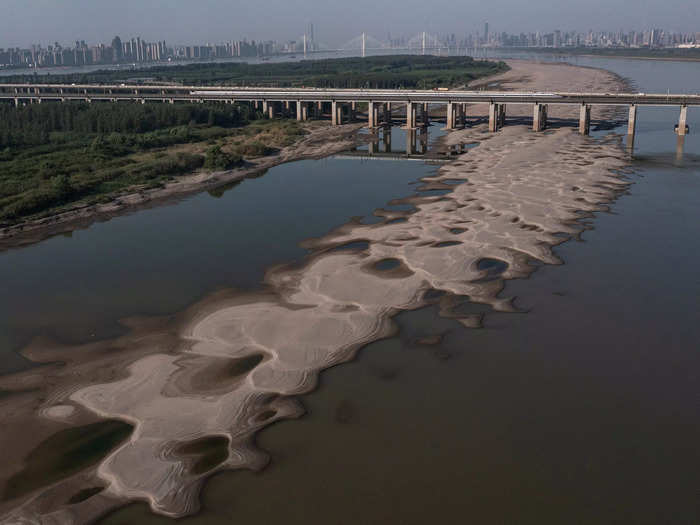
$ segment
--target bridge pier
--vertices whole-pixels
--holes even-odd
[[[457,116],[456,123],[458,127],[463,128],[465,127],[465,104],[461,103],[457,105]]]
[[[408,129],[406,132],[406,154],[411,155],[416,153],[416,135],[417,137],[416,129]]]
[[[422,124],[425,126],[429,126],[429,104],[427,103],[423,103],[422,105],[421,103],[422,120]]]
[[[268,118],[270,119],[274,119],[276,115],[275,107],[275,103],[271,101],[267,103],[267,108]]]
[[[378,103],[372,101],[368,101],[368,126],[370,129],[378,127]]]
[[[506,104],[495,103],[491,102],[489,108],[489,132],[496,132],[500,129],[505,125],[506,113]]]
[[[384,103],[382,107],[382,113],[385,125],[391,125],[392,123],[392,110],[391,103]]]
[[[451,102],[447,102],[446,119],[446,129],[451,130],[455,129],[455,105]]]
[[[305,120],[303,112],[303,105],[302,101],[298,100],[296,102],[296,119],[297,121],[301,121]]]
[[[350,105],[350,109],[349,118],[350,122],[352,122],[356,121],[357,117],[357,102],[352,101]]]
[[[590,134],[590,126],[591,106],[585,103],[583,103],[580,108],[579,131],[580,134],[586,136]]]
[[[688,108],[687,105],[682,105],[681,107],[678,127],[677,128],[677,133],[679,136],[684,136],[688,133],[687,118],[687,112]]]
[[[489,132],[494,132],[498,131],[499,127],[500,113],[500,109],[498,104],[491,102],[489,105]]]
[[[634,148],[635,136],[636,132],[637,112],[637,108],[636,104],[632,104],[629,108],[628,124],[627,147],[628,151],[631,153]]]
[[[335,99],[331,104],[331,117],[332,125],[335,126],[342,124],[342,114],[339,113],[340,109],[341,109]]]
[[[406,129],[411,130],[417,128],[417,117],[416,119],[417,111],[417,104],[409,101],[406,105]]]
[[[385,148],[384,148],[386,153],[390,153],[391,151],[391,140],[392,136],[391,127],[386,127],[385,129],[384,127],[383,135]]]
[[[540,132],[547,128],[547,105],[539,103],[535,103],[534,107],[533,116],[533,131]]]

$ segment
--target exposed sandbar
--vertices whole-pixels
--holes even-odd
[[[307,244],[313,251],[303,266],[275,267],[267,273],[264,293],[221,294],[206,300],[173,319],[134,322],[131,334],[114,340],[67,348],[37,342],[26,353],[39,362],[68,361],[67,365],[54,364],[0,379],[0,390],[29,391],[20,405],[10,396],[0,397],[0,412],[9,431],[0,437],[0,445],[25,457],[61,424],[76,425],[104,418],[122,420],[134,426],[134,433],[93,471],[1,505],[0,512],[14,509],[6,519],[49,520],[66,523],[86,523],[112,507],[134,499],[147,500],[155,512],[178,517],[197,511],[201,487],[208,475],[223,469],[261,469],[267,462],[266,454],[254,446],[255,432],[275,421],[298,416],[304,411],[294,397],[314,388],[320,371],[351,359],[360,347],[394,333],[391,317],[398,312],[421,307],[438,294],[442,312],[470,327],[480,327],[482,314],[458,314],[450,301],[465,297],[499,311],[514,311],[511,299],[502,295],[504,280],[528,276],[536,268],[531,262],[560,264],[551,248],[582,231],[581,215],[605,210],[629,184],[620,175],[628,162],[615,137],[602,141],[580,136],[569,127],[535,134],[523,126],[509,126],[492,135],[481,126],[450,134],[447,141],[480,143],[422,181],[426,185],[452,188],[446,195],[409,197],[414,211],[402,214],[403,222],[389,220],[368,226],[353,221]],[[97,485],[104,489],[73,504],[65,504],[71,491],[81,493]],[[0,471],[0,484],[24,468],[18,461]],[[29,438],[17,429],[33,425]]]

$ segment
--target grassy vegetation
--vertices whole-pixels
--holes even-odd
[[[180,175],[193,172],[201,168],[210,171],[228,170],[240,164],[244,159],[262,156],[294,142],[305,131],[294,121],[249,120],[247,115],[237,122],[227,121],[220,111],[231,111],[231,106],[212,106],[213,117],[208,111],[184,124],[167,112],[168,105],[128,105],[146,112],[134,128],[127,127],[125,132],[111,131],[101,133],[83,130],[79,127],[92,120],[86,114],[96,117],[117,106],[106,104],[44,104],[45,109],[51,106],[72,115],[73,128],[64,130],[36,129],[28,125],[24,134],[21,126],[12,133],[0,134],[5,140],[0,146],[0,225],[10,225],[32,216],[49,214],[69,206],[107,202],[121,191],[158,187]],[[36,111],[39,105],[16,108],[4,108],[9,111],[25,112]],[[14,116],[14,120],[25,122],[35,121],[34,117]],[[149,112],[165,111],[163,121],[153,117]],[[186,115],[188,107],[174,106],[173,110]],[[197,106],[192,109],[194,116],[203,109]],[[226,125],[208,124],[212,119]],[[126,104],[120,108],[128,113]],[[149,121],[154,125],[143,125]]]
[[[65,75],[17,75],[13,77],[6,77],[8,82],[105,83],[131,82],[138,78],[161,82],[173,82],[191,85],[250,85],[284,87],[394,88],[429,88],[464,84],[477,78],[507,70],[505,63],[480,60],[476,60],[471,57],[446,57],[402,55],[359,58],[350,58],[259,64],[235,63],[213,63],[155,67],[136,71],[117,71],[103,70],[94,72]]]

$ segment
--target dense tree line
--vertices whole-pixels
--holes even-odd
[[[141,134],[178,126],[206,125],[227,128],[239,126],[245,124],[251,116],[247,106],[231,105],[201,105],[195,104],[179,105],[161,104],[63,103],[47,103],[30,105],[17,108],[9,104],[0,104],[0,149],[41,145],[61,138],[64,134],[83,135],[119,133],[130,134]]]
[[[261,64],[233,63],[202,63],[179,66],[155,67],[137,71],[116,71],[106,70],[66,75],[20,75],[8,78],[8,82],[105,83],[152,81],[178,82],[191,85],[259,85],[285,87],[291,86],[369,88],[428,88],[445,85],[460,84],[482,76],[506,70],[507,66],[502,62],[476,60],[471,57],[446,57],[403,55],[393,55],[362,58],[350,58],[296,61]]]

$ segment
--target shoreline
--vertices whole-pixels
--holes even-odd
[[[350,221],[320,238],[303,241],[312,251],[303,264],[269,268],[263,291],[215,294],[171,318],[125,321],[132,332],[114,340],[63,347],[37,340],[23,353],[35,361],[47,363],[44,368],[0,378],[0,389],[14,391],[38,388],[38,393],[16,394],[25,399],[25,412],[11,411],[9,428],[34,428],[34,441],[57,426],[110,418],[129,422],[137,427],[131,439],[112,452],[99,466],[37,492],[12,514],[17,517],[49,517],[71,522],[88,522],[134,499],[150,501],[152,511],[175,517],[196,512],[202,487],[208,477],[223,469],[262,469],[268,461],[265,453],[254,446],[254,435],[266,425],[304,413],[294,397],[313,389],[322,370],[350,360],[366,344],[393,334],[392,316],[438,301],[443,315],[474,329],[481,325],[481,315],[461,314],[453,306],[463,300],[489,305],[494,311],[515,312],[511,297],[500,297],[507,280],[528,277],[538,266],[530,263],[562,264],[551,249],[586,230],[581,220],[606,209],[631,184],[620,176],[628,163],[616,137],[600,140],[579,136],[570,127],[536,135],[523,126],[509,126],[492,135],[482,125],[447,134],[447,142],[480,144],[420,181],[424,190],[449,189],[445,195],[419,195],[391,202],[413,204],[415,212],[378,210],[385,221],[367,226]],[[176,451],[214,435],[227,437],[228,459],[205,473],[196,473]],[[60,504],[88,482],[105,490],[69,508]],[[33,448],[26,438],[19,442],[6,435],[3,445],[9,449],[21,442],[24,458]],[[221,375],[220,371],[234,367],[237,373]],[[431,291],[441,291],[441,298],[430,298]]]
[[[249,178],[278,165],[305,159],[320,159],[348,149],[359,142],[355,133],[362,125],[358,123],[348,124],[334,128],[323,124],[310,126],[311,130],[292,145],[287,146],[274,154],[247,161],[243,167],[221,172],[201,172],[180,176],[174,181],[166,183],[162,188],[126,191],[116,195],[107,203],[73,207],[67,210],[8,226],[0,229],[0,252],[33,244],[54,236],[87,228],[92,224],[153,207],[177,203],[182,199],[201,192],[214,189]]]

